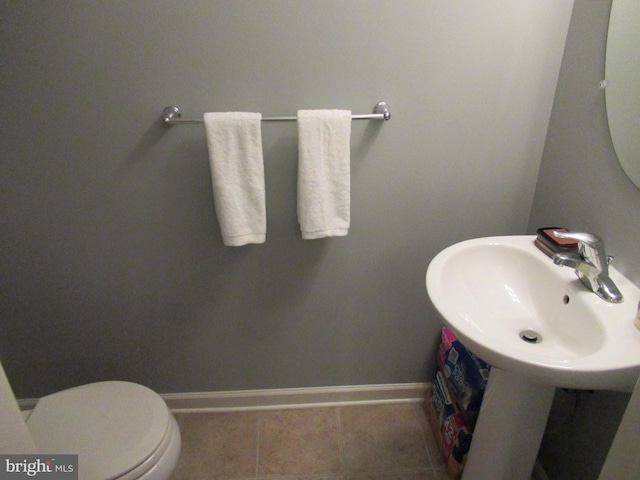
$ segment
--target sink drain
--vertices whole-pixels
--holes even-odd
[[[542,340],[542,336],[534,330],[528,329],[520,332],[520,338],[524,341],[528,343],[540,343]]]

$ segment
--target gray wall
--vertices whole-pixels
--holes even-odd
[[[637,242],[640,237],[640,190],[633,185],[619,165],[610,137],[606,117],[605,93],[597,85],[606,76],[604,67],[607,29],[611,1],[576,0],[568,35],[528,230],[533,233],[538,226],[562,225],[574,230],[599,234],[605,241],[609,253],[616,256],[615,265],[640,285],[640,249]],[[570,393],[559,390],[556,394],[554,405],[540,451],[540,459],[550,479],[597,479],[630,395],[618,392]]]
[[[424,276],[429,260],[446,245],[476,236],[525,233],[573,0],[413,1],[210,0],[60,1],[2,1],[0,38],[1,146],[1,310],[0,357],[18,397],[34,397],[84,382],[118,378],[141,382],[160,392],[179,392],[430,381],[440,324],[425,293]],[[264,124],[262,132],[266,172],[268,231],[266,244],[235,248],[222,247],[213,207],[204,131],[201,126],[165,127],[158,122],[162,107],[174,103],[189,117],[208,111],[247,110],[270,116],[293,115],[298,108],[346,108],[366,114],[382,99],[392,106],[391,122],[354,122],[352,138],[352,228],[347,238],[301,241],[295,213],[297,145],[295,124]]]

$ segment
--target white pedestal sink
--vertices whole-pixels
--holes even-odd
[[[534,383],[519,375],[498,368],[492,367],[480,414],[475,429],[471,448],[465,467],[463,478],[470,478],[474,480],[519,479],[529,479],[533,469],[553,399],[555,387]]]
[[[430,298],[446,324],[467,348],[493,366],[462,480],[529,480],[532,471],[556,387],[632,391],[640,373],[640,333],[633,324],[640,295],[640,289],[611,267],[610,276],[624,295],[625,301],[620,304],[609,304],[585,288],[571,269],[558,267],[534,245],[535,236],[507,236],[472,239],[446,248],[434,258],[427,271],[426,284]]]

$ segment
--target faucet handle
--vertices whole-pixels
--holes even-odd
[[[553,235],[560,238],[572,239],[578,241],[579,245],[578,252],[585,258],[600,270],[606,272],[608,271],[607,267],[610,262],[605,254],[604,241],[599,237],[593,234],[588,233],[570,232],[561,232],[553,230]]]
[[[601,238],[595,235],[587,233],[571,232],[562,232],[554,230],[553,235],[559,238],[572,239],[590,246],[597,248],[604,243]]]

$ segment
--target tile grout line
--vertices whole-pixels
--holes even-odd
[[[261,429],[263,421],[263,417],[264,413],[262,412],[258,412],[257,417],[257,433],[256,444],[255,467],[255,473],[254,478],[258,478],[259,476],[260,450],[261,442]]]
[[[432,456],[432,453],[429,448],[426,435],[432,432],[425,432],[425,429],[423,427],[424,423],[420,419],[418,415],[419,410],[415,409],[413,413],[414,420],[416,423],[421,436],[422,443],[427,455],[431,468],[435,470],[436,466],[434,463]]]
[[[336,415],[338,426],[338,434],[339,446],[340,468],[340,475],[344,477],[345,471],[345,467],[346,461],[344,453],[345,452],[344,443],[344,434],[342,422],[341,408],[336,406]]]
[[[430,424],[425,414],[424,408],[421,410],[416,410],[416,416],[423,415],[424,417],[424,421],[420,421],[420,417],[418,417],[419,427],[422,433],[422,437],[432,470],[435,474],[442,475],[442,472],[445,466],[441,457],[440,456],[440,449],[441,447],[431,430]],[[435,446],[436,450],[432,451],[429,447],[429,443],[428,438],[433,439],[433,443]],[[444,478],[449,478],[447,474]]]

